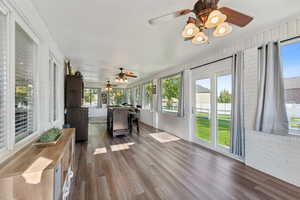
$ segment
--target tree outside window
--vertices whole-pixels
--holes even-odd
[[[178,112],[179,100],[180,91],[181,83],[181,77],[179,74],[177,75],[165,78],[164,77],[161,81],[162,87],[161,85],[162,91],[162,111],[169,112]]]
[[[109,104],[112,105],[120,105],[124,103],[125,101],[125,93],[123,88],[114,88],[110,91],[109,92]]]
[[[101,106],[99,104],[99,99],[98,101],[100,92],[99,90],[101,89],[93,88],[85,88],[84,91],[84,106],[87,107],[97,107]]]
[[[143,109],[151,110],[152,106],[152,101],[153,93],[152,89],[153,85],[152,81],[149,82],[143,85]]]

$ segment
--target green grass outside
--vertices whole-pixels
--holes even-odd
[[[196,134],[197,137],[205,141],[210,142],[211,140],[211,123],[209,119],[208,118],[207,119],[208,115],[207,113],[198,113],[197,115]],[[217,129],[217,141],[219,145],[228,146],[230,146],[230,137],[231,139],[230,132],[230,121],[226,120],[218,119]],[[218,115],[218,118],[229,119],[230,119],[230,116],[228,115]]]
[[[296,124],[299,122],[300,122],[300,118],[296,118],[294,117],[290,119],[290,125],[292,128],[296,128],[300,129],[300,124]],[[293,123],[294,122],[296,123]]]

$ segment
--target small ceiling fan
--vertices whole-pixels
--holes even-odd
[[[106,88],[106,90],[110,90],[108,91],[112,90],[112,88],[117,86],[118,85],[111,84],[110,81],[107,81]]]
[[[117,82],[123,83],[123,82],[127,83],[128,81],[127,77],[128,78],[137,78],[137,76],[132,72],[124,72],[124,68],[119,68],[121,72],[115,75],[117,76],[115,80]]]
[[[190,13],[194,13],[195,17],[189,17],[186,25],[181,35],[187,40],[192,40],[193,43],[197,44],[205,42],[209,40],[204,31],[211,28],[216,28],[213,34],[216,38],[217,37],[223,36],[228,34],[232,31],[232,27],[228,23],[233,24],[240,27],[244,27],[250,23],[254,19],[247,15],[226,7],[218,8],[219,0],[198,0],[194,5],[193,9],[184,9],[157,17],[153,18],[149,20],[149,24],[154,25],[159,24],[160,22],[172,19],[189,14]]]

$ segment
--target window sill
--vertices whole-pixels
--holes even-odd
[[[0,151],[0,163],[2,163],[9,159],[9,158],[13,156],[17,153],[19,152],[24,148],[29,145],[34,141],[39,138],[40,135],[39,135],[37,131],[31,135],[21,140],[15,144],[13,145],[13,149],[8,149],[6,148]]]
[[[300,137],[300,130],[289,130],[288,135],[292,136],[296,136]]]
[[[142,109],[140,110],[145,111],[153,113],[153,110],[149,109]]]

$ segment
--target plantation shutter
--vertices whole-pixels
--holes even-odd
[[[0,10],[0,149],[2,149],[6,147],[6,142],[7,140],[5,131],[7,130],[5,126],[7,117],[6,115],[6,111],[5,104],[6,106],[7,88],[7,58],[7,40],[8,42],[7,33],[7,28],[6,24],[7,20],[6,15],[4,15]]]
[[[15,45],[16,49],[15,56],[15,143],[25,138],[34,132],[34,86],[33,71],[35,63],[35,44],[33,40],[24,31],[18,24],[16,24],[15,31]]]

